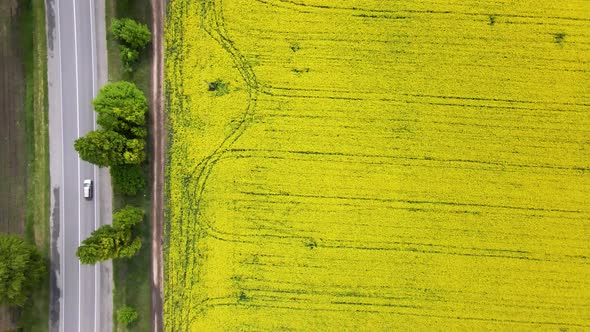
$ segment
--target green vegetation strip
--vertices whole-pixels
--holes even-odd
[[[19,18],[21,26],[21,39],[23,44],[26,86],[25,112],[26,126],[27,158],[27,196],[26,219],[26,239],[38,246],[45,260],[49,260],[49,208],[50,200],[49,171],[47,93],[47,55],[45,21],[45,8],[43,0],[31,0],[20,2],[23,7]],[[23,310],[21,318],[21,325],[24,331],[44,331],[48,330],[49,296],[49,275],[46,274],[31,300]]]
[[[140,194],[133,196],[127,196],[114,193],[113,200],[113,206],[115,210],[129,204],[144,209],[146,213],[145,222],[137,226],[137,235],[142,237],[143,243],[141,250],[134,258],[113,261],[114,290],[113,295],[113,313],[126,306],[131,306],[137,311],[138,317],[136,321],[126,326],[117,323],[117,317],[113,317],[114,325],[114,331],[147,331],[151,330],[150,313],[150,282],[149,278],[150,256],[150,246],[151,236],[149,220],[151,211],[149,190],[145,189],[146,195]],[[134,72],[126,72],[120,57],[120,45],[111,33],[107,31],[108,72],[109,81],[113,82],[123,80],[135,83],[139,89],[143,91],[145,95],[149,97],[150,72],[149,55],[147,50],[141,53],[135,68]],[[150,24],[150,0],[105,0],[105,6],[107,30],[110,28],[112,19],[128,17],[143,23]],[[147,179],[149,173],[149,169],[146,165],[143,169]]]

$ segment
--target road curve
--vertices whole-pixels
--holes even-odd
[[[108,170],[98,168],[80,159],[72,146],[75,140],[96,128],[95,115],[91,107],[91,102],[98,90],[106,81],[106,41],[104,23],[104,0],[46,0],[48,51],[48,78],[51,198],[51,274],[50,331],[112,331],[111,271],[110,262],[93,266],[80,264],[75,253],[81,241],[103,224],[110,223],[112,198]],[[83,199],[81,183],[85,179],[93,179],[95,184],[94,200]]]

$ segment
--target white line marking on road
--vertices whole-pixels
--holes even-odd
[[[96,51],[95,44],[94,6],[95,2],[90,0],[90,21],[91,49],[92,75],[92,97],[96,96],[96,64],[95,55]],[[94,289],[95,296],[94,303],[94,331],[98,332],[99,308],[99,289],[98,285],[100,278],[100,266],[102,263],[95,264],[94,271],[95,276]],[[99,224],[98,217],[98,206],[100,202],[100,184],[98,180],[98,168],[93,165],[93,175],[95,186],[94,185],[95,198],[93,203],[94,207],[94,228],[97,229]],[[96,130],[96,114],[92,109],[93,119],[93,129]]]
[[[76,96],[76,116],[77,120],[76,124],[77,128],[77,137],[80,137],[79,118],[80,109],[79,100],[78,66],[77,37],[77,31],[76,0],[72,0],[73,6],[73,15],[74,25],[73,29],[74,33],[74,46],[75,68]],[[81,292],[82,294],[81,287],[82,283],[81,272],[82,266],[78,260],[79,291],[78,302],[78,331],[82,331],[81,328]],[[81,197],[79,187],[77,191],[78,193],[78,244],[82,243],[81,242]],[[80,160],[79,155],[77,159],[78,169],[78,187],[81,182],[80,171]]]

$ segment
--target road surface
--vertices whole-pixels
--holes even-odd
[[[48,66],[50,169],[52,194],[51,239],[51,300],[50,331],[112,331],[112,282],[110,262],[92,266],[80,264],[75,253],[81,241],[103,224],[111,222],[111,197],[110,180],[107,169],[100,169],[80,159],[73,147],[74,141],[88,132],[96,129],[95,114],[90,104],[98,90],[106,81],[106,42],[104,22],[104,0],[46,0],[48,45]],[[83,199],[82,184],[84,179],[92,179],[94,183],[94,198],[90,200]]]

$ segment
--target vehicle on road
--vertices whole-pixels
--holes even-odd
[[[90,179],[85,179],[83,183],[83,188],[84,198],[88,199],[86,200],[91,200],[93,196],[93,181]]]

